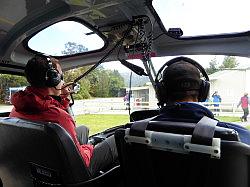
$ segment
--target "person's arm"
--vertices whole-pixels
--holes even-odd
[[[241,98],[237,106],[237,109],[241,104]]]
[[[94,149],[93,145],[88,144],[80,145],[79,140],[78,142],[77,135],[75,129],[75,123],[71,116],[64,111],[60,111],[58,109],[54,108],[55,109],[53,110],[58,110],[57,112],[58,116],[56,117],[59,119],[59,123],[58,124],[60,125],[69,133],[77,147],[83,159],[84,160],[87,167],[89,166],[91,158],[93,153],[93,149]]]
[[[66,84],[65,82],[62,87],[62,91],[61,96],[63,98],[68,98],[69,97],[71,92],[72,92],[72,87],[71,83]]]
[[[66,84],[64,83],[62,88],[62,92],[60,96],[61,96],[62,100],[61,104],[65,107],[68,113],[74,118],[74,115],[72,109],[70,105],[70,101],[69,97],[72,92],[72,84],[70,83]]]

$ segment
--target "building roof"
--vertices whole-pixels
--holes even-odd
[[[209,74],[209,79],[212,80],[216,80],[223,77],[224,76],[235,72],[236,71],[241,71],[250,70],[250,63],[248,64],[244,64],[234,68],[230,69],[225,69],[214,73],[210,75]]]
[[[243,64],[235,68],[232,69],[238,69],[236,70],[241,69],[243,70],[250,69],[250,63],[246,63],[248,64]]]
[[[210,75],[209,76],[210,82],[212,80],[216,80],[223,77],[224,76],[230,74],[228,73],[232,73],[236,70],[221,70],[223,71],[219,71],[214,73]]]

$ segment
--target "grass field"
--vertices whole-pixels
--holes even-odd
[[[235,117],[223,116],[216,116],[216,120],[217,119],[221,121],[228,122],[240,122],[240,118],[239,117]]]
[[[88,114],[84,115],[80,115],[76,116],[76,121],[78,125],[86,125],[90,130],[90,135],[100,132],[101,132],[106,129],[109,128],[119,125],[126,124],[128,121],[129,123],[129,116],[127,115],[121,115],[103,114]],[[216,116],[217,119],[221,121],[230,122],[240,122],[239,117],[217,116],[219,117]],[[250,125],[246,128],[250,129]]]
[[[90,130],[90,135],[100,132],[101,132],[106,129],[119,125],[122,125],[127,123],[128,121],[129,123],[129,115],[121,115],[103,114],[96,114],[98,115],[92,114],[88,114],[84,115],[80,115],[76,116],[76,121],[78,125],[86,125]]]

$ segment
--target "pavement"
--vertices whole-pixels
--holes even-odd
[[[12,110],[13,106],[14,105],[0,105],[0,113],[6,112],[10,112]]]

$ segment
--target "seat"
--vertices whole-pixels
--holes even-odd
[[[88,170],[71,137],[62,127],[55,123],[35,122],[14,118],[0,118],[0,179],[2,180],[3,186],[10,187],[49,186],[97,186],[107,182],[107,180],[111,181],[110,177],[115,175],[118,179],[119,171],[119,167],[114,168],[110,171],[96,178],[92,179]]]
[[[11,112],[0,112],[0,117],[8,117],[10,113]]]
[[[157,109],[152,109],[150,110],[143,110],[133,111],[130,115],[130,121],[132,122],[141,120],[152,117],[159,115],[160,111]]]
[[[249,186],[249,174],[248,169],[250,165],[249,159],[250,151],[250,146],[240,142],[237,132],[233,130],[215,126],[211,145],[207,145],[198,143],[192,143],[192,139],[197,125],[192,123],[175,122],[165,121],[155,121],[143,120],[127,125],[131,128],[116,130],[115,137],[121,166],[121,170],[124,180],[125,186],[151,186],[192,187],[245,187]],[[208,138],[202,135],[201,140]],[[136,135],[135,129],[138,131]],[[204,128],[210,128],[208,126]]]

